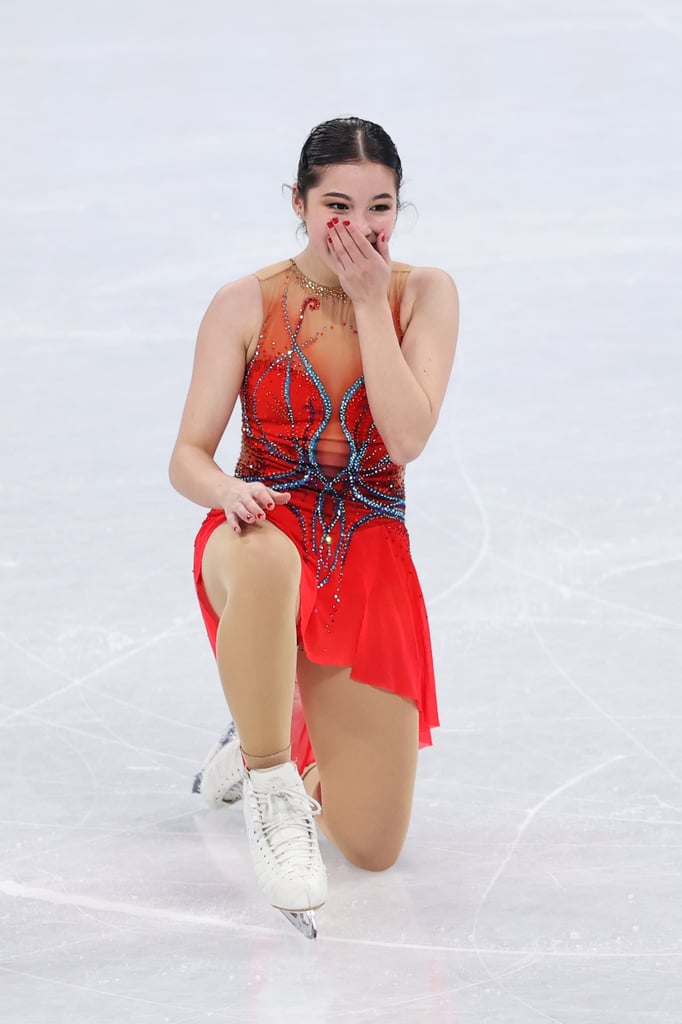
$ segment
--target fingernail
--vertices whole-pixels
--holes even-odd
[[[266,506],[270,509],[271,509],[275,507],[274,502],[271,502]]]
[[[384,233],[382,233],[381,240],[382,242],[386,242],[386,234]]]
[[[331,220],[327,222],[327,226],[330,230],[334,225],[334,222],[335,221]]]
[[[331,245],[333,244],[332,239],[329,235],[327,239],[329,245]]]
[[[259,519],[263,519],[265,518],[265,514],[263,513],[259,513],[257,517]]]
[[[344,220],[343,223],[344,226],[350,226],[350,223],[352,223],[348,220]]]
[[[337,224],[339,222],[339,218],[338,217],[334,217],[333,220],[333,224]]]

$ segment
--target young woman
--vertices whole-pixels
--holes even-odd
[[[242,799],[256,875],[268,899],[308,935],[316,934],[312,911],[326,899],[326,878],[313,818],[353,865],[379,871],[396,862],[410,817],[418,747],[431,743],[430,731],[438,722],[428,622],[405,531],[404,465],[419,456],[436,423],[455,355],[459,304],[454,283],[444,271],[391,262],[389,244],[400,206],[401,162],[393,142],[380,126],[354,117],[329,120],[312,130],[302,150],[292,201],[308,237],[304,252],[222,287],[208,307],[199,331],[192,380],[169,470],[173,486],[192,501],[211,509],[196,538],[194,570],[198,596],[234,725],[208,756],[194,786],[211,803]],[[239,395],[242,410],[242,448],[233,476],[224,473],[213,458]]]

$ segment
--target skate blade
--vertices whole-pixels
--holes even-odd
[[[314,910],[298,911],[289,911],[278,908],[287,920],[303,935],[309,939],[316,939],[317,935],[317,931]]]

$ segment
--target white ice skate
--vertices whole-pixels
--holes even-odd
[[[257,880],[272,905],[282,913],[304,936],[313,939],[317,934],[314,912],[326,901],[327,887],[326,872],[320,853],[314,817],[322,811],[319,803],[307,794],[294,762],[288,762],[268,769],[245,771],[243,788],[245,821]]]
[[[239,741],[234,723],[231,723],[228,729],[218,742],[211,748],[194,780],[192,791],[200,795],[205,802],[211,806],[236,803],[242,796],[242,787],[244,770]]]

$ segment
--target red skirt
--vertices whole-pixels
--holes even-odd
[[[419,746],[431,745],[431,729],[439,725],[429,627],[423,594],[410,553],[408,534],[404,522],[381,517],[368,519],[366,507],[351,501],[344,502],[344,520],[316,539],[314,527],[316,492],[297,491],[289,503],[267,511],[267,518],[293,541],[301,555],[300,612],[297,641],[311,662],[348,667],[353,680],[383,689],[414,701],[419,709]],[[198,598],[211,645],[215,655],[218,620],[208,600],[200,572],[206,543],[214,529],[226,520],[223,510],[210,510],[195,539],[194,576]],[[292,755],[301,770],[314,759],[297,690],[292,725]]]

